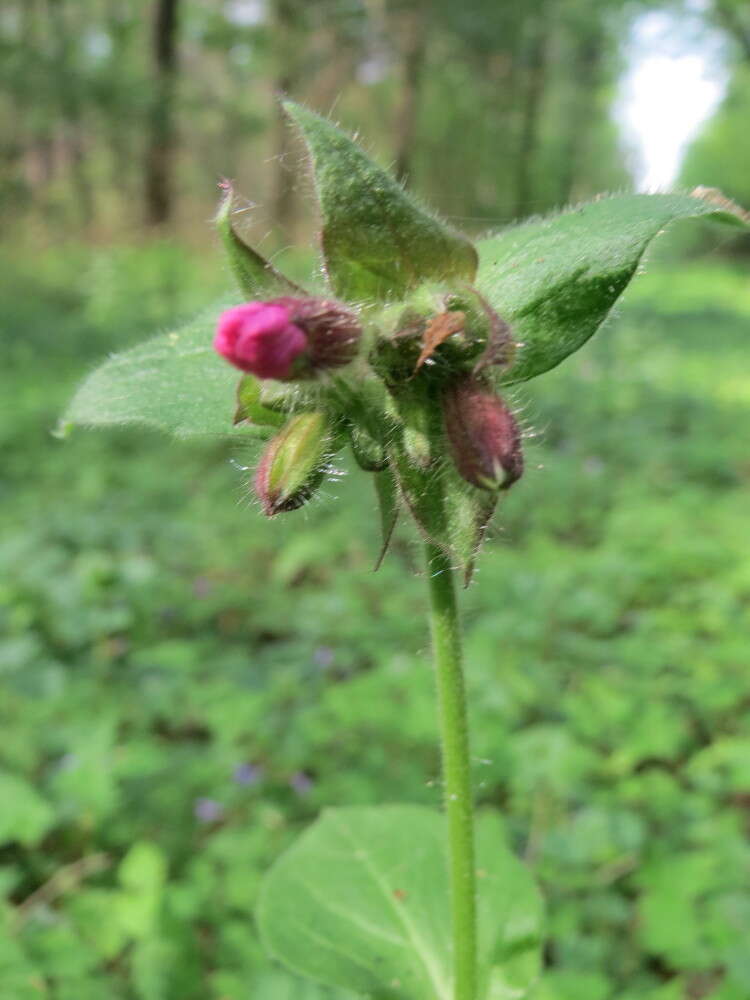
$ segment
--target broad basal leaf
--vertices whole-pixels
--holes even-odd
[[[441,814],[415,805],[330,809],[286,852],[266,876],[261,891],[257,914],[261,935],[271,955],[308,978],[383,1000],[452,1000],[451,939],[445,820]],[[508,964],[507,982],[513,982],[515,1000],[523,999],[536,978],[541,914],[540,898],[527,871],[506,848],[497,817],[484,816],[477,830],[477,861],[479,892],[479,950],[482,998],[502,979],[503,965]],[[532,960],[518,961],[525,952]]]
[[[238,434],[267,437],[270,430],[243,423],[234,429],[238,372],[217,355],[212,348],[214,327],[221,308],[216,307],[177,331],[164,334],[110,358],[87,377],[79,388],[61,422],[62,430],[77,425],[92,427],[131,424],[141,424],[172,433],[179,437]]]
[[[495,310],[512,324],[514,336],[523,346],[502,381],[509,383],[530,379],[552,368],[583,345],[597,329],[633,276],[648,243],[670,222],[688,217],[711,216],[743,226],[747,216],[726,201],[720,202],[704,193],[700,198],[683,195],[626,195],[603,198],[547,219],[529,221],[479,243],[480,264],[476,285]]]
[[[336,126],[296,103],[287,100],[283,106],[302,133],[311,153],[322,219],[322,246],[326,268],[333,291],[339,297],[350,300],[385,300],[402,298],[409,290],[428,280],[450,281],[455,280],[474,281],[477,265],[477,251],[468,240],[422,209],[395,180],[377,166]]]
[[[261,1000],[361,1000],[356,995],[347,991],[333,990],[278,970],[263,973],[252,980],[250,987],[244,984],[240,995]]]

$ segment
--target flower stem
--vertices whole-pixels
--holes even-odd
[[[473,808],[470,773],[468,728],[461,658],[461,638],[452,567],[449,558],[438,546],[429,543],[425,546],[431,605],[430,619],[437,686],[445,804],[448,828],[448,849],[451,902],[454,973],[454,1000],[477,1000],[476,945],[476,883],[474,857]]]

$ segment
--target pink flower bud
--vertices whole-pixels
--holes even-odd
[[[214,343],[216,351],[243,371],[250,372],[259,377],[285,380],[310,377],[320,370],[336,367],[349,363],[356,355],[361,329],[357,316],[349,309],[331,300],[283,297],[265,302],[252,302],[229,309],[220,317]]]
[[[450,386],[443,396],[443,411],[445,428],[454,462],[459,473],[466,481],[479,488],[491,490],[507,489],[522,476],[523,460],[520,429],[506,402],[476,378],[467,377]]]
[[[291,321],[289,308],[274,303],[251,302],[228,309],[220,317],[214,341],[215,350],[238,368],[262,378],[288,379],[294,377],[308,349],[308,338],[302,329]]]

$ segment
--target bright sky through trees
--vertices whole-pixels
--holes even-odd
[[[689,16],[655,11],[645,15],[636,22],[627,48],[628,70],[623,78],[615,114],[625,133],[625,140],[632,152],[632,167],[638,189],[645,191],[666,190],[674,184],[687,145],[721,100],[726,89],[726,72],[722,56],[722,38]]]

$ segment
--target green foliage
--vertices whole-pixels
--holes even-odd
[[[355,472],[326,486],[327,500],[306,507],[303,526],[260,519],[245,501],[249,445],[211,438],[165,452],[165,441],[133,428],[111,437],[77,434],[62,446],[47,433],[85,364],[200,306],[196,296],[219,297],[215,263],[164,246],[84,252],[73,245],[41,262],[6,258],[0,271],[2,326],[8,332],[0,430],[4,460],[0,500],[0,768],[34,790],[52,812],[28,840],[6,841],[0,859],[0,993],[19,1000],[353,1000],[269,966],[252,923],[260,876],[323,807],[411,800],[435,810],[440,804],[432,681],[427,664],[422,589],[404,522],[378,577],[369,573],[380,544],[378,517],[366,478]],[[528,431],[526,478],[504,499],[500,527],[465,598],[475,783],[481,803],[504,814],[510,844],[541,881],[548,908],[546,966],[536,1000],[681,1000],[700,993],[711,1000],[745,1000],[748,891],[747,646],[750,577],[742,543],[747,532],[747,326],[750,310],[746,275],[712,265],[645,275],[627,291],[618,323],[549,375],[512,390]],[[119,867],[139,843],[169,862],[163,877],[123,884]],[[125,895],[158,930],[147,948],[134,920],[115,918]],[[195,815],[203,798],[220,805],[214,822]],[[105,853],[109,867],[72,866]]]
[[[297,841],[266,876],[259,899],[258,916],[261,935],[271,955],[310,978],[384,1000],[401,997],[410,1000],[450,1000],[451,996],[451,936],[445,819],[438,812],[414,806],[383,806],[375,808],[343,808],[325,811],[319,820]],[[485,815],[477,827],[477,864],[481,874],[479,885],[479,926],[484,932],[479,945],[480,976],[484,984],[483,995],[501,997],[503,988],[522,999],[537,976],[541,902],[528,872],[505,847],[502,828],[495,816]],[[492,977],[492,993],[486,993]]]
[[[400,370],[415,338],[404,339],[391,306],[375,312],[373,302],[402,298],[409,290],[420,289],[409,304],[430,302],[425,323],[445,308],[445,295],[457,284],[470,289],[478,260],[474,246],[424,213],[334,125],[288,100],[283,107],[305,136],[313,162],[323,223],[322,246],[327,277],[335,293],[368,305],[377,340],[372,356],[393,398],[372,407],[373,370],[361,370],[337,382],[339,389],[320,388],[320,419],[348,420],[352,427],[351,442],[360,465],[366,466],[359,439],[377,425],[373,444],[387,461],[400,498],[427,540],[443,548],[469,582],[499,494],[467,484],[449,459],[441,414],[442,367],[434,375],[421,366],[426,348],[456,378],[469,370],[470,356],[451,360],[445,338],[426,344],[406,378]],[[632,277],[650,241],[671,221],[692,216],[714,216],[742,225],[744,219],[716,201],[677,195],[639,195],[606,198],[554,217],[517,226],[481,244],[481,265],[477,280],[487,313],[494,309],[514,325],[505,341],[521,345],[514,362],[504,361],[505,343],[493,343],[486,317],[464,320],[468,337],[473,322],[483,333],[478,350],[499,368],[498,381],[509,384],[545,373],[591,338]],[[232,431],[227,392],[230,369],[211,354],[205,318],[108,361],[82,384],[62,421],[62,426],[142,423],[189,436]],[[295,288],[238,239],[231,225],[231,189],[216,217],[233,272],[245,294],[277,293]],[[268,436],[262,392],[243,378],[233,425],[258,437]],[[298,507],[295,487],[276,502],[272,480],[261,490],[267,514]],[[390,515],[386,506],[382,550],[388,546]],[[442,282],[442,297],[429,284],[431,278]],[[298,395],[286,396],[288,409],[298,406]],[[246,419],[255,407],[258,425]],[[501,347],[503,364],[493,354]]]
[[[140,424],[172,433],[178,437],[236,434],[250,436],[268,436],[264,428],[245,422],[235,426],[237,372],[218,357],[211,346],[217,316],[223,307],[215,306],[177,331],[160,335],[128,351],[112,356],[82,383],[61,421],[62,433],[78,424],[89,427]]]
[[[606,198],[549,219],[526,223],[480,243],[481,266],[476,281],[492,307],[513,323],[514,337],[522,343],[516,362],[501,377],[504,384],[530,379],[554,367],[592,336],[632,277],[649,243],[668,223],[681,218],[708,216],[743,225],[742,218],[708,200],[678,195],[635,195]],[[413,283],[432,277],[457,278],[466,263],[467,241],[447,235],[442,243],[429,228],[438,224],[411,206],[399,188],[330,123],[287,101],[286,108],[305,131],[315,159],[324,221],[324,250],[330,279],[340,294],[385,297],[405,292]],[[139,423],[169,431],[181,437],[238,433],[269,436],[265,427],[248,422],[232,425],[236,412],[233,371],[210,349],[214,323],[219,306],[183,327],[109,359],[83,382],[61,422],[63,431],[77,424],[91,427]],[[454,535],[447,543],[466,573],[495,504],[471,490],[455,475],[443,482],[448,523]],[[424,478],[435,479],[435,471],[412,467],[405,426],[404,445],[393,460],[405,499],[428,538],[445,535],[424,505],[432,506]],[[295,287],[263,263],[256,277],[240,277],[245,291],[289,291]],[[361,252],[360,264],[377,247],[394,269],[386,272],[369,263],[364,269],[378,275],[377,286],[354,277],[353,260]],[[219,215],[232,262],[239,254],[226,200]],[[329,225],[351,243],[340,257],[325,244]],[[400,247],[409,245],[410,272],[406,279]],[[355,205],[365,205],[362,216],[353,210]],[[367,195],[378,195],[371,206]],[[340,174],[350,179],[344,186]]]
[[[22,844],[32,844],[41,840],[54,821],[54,811],[41,795],[26,780],[12,773],[0,772],[0,800],[4,804],[2,816],[0,820],[0,844],[16,841]]]
[[[327,275],[334,293],[347,301],[389,300],[402,298],[411,290],[430,279],[444,282],[473,281],[477,265],[476,251],[469,241],[425,211],[387,174],[379,168],[336,126],[300,105],[286,100],[284,109],[303,134],[310,151],[322,219],[321,243]]]
[[[714,216],[741,226],[743,219],[709,201],[681,195],[629,195],[604,198],[545,220],[528,222],[479,243],[480,261],[477,285],[493,307],[513,324],[514,336],[523,344],[515,362],[501,380],[510,383],[530,379],[551,369],[580,347],[594,334],[634,275],[648,244],[670,223],[683,218]]]

